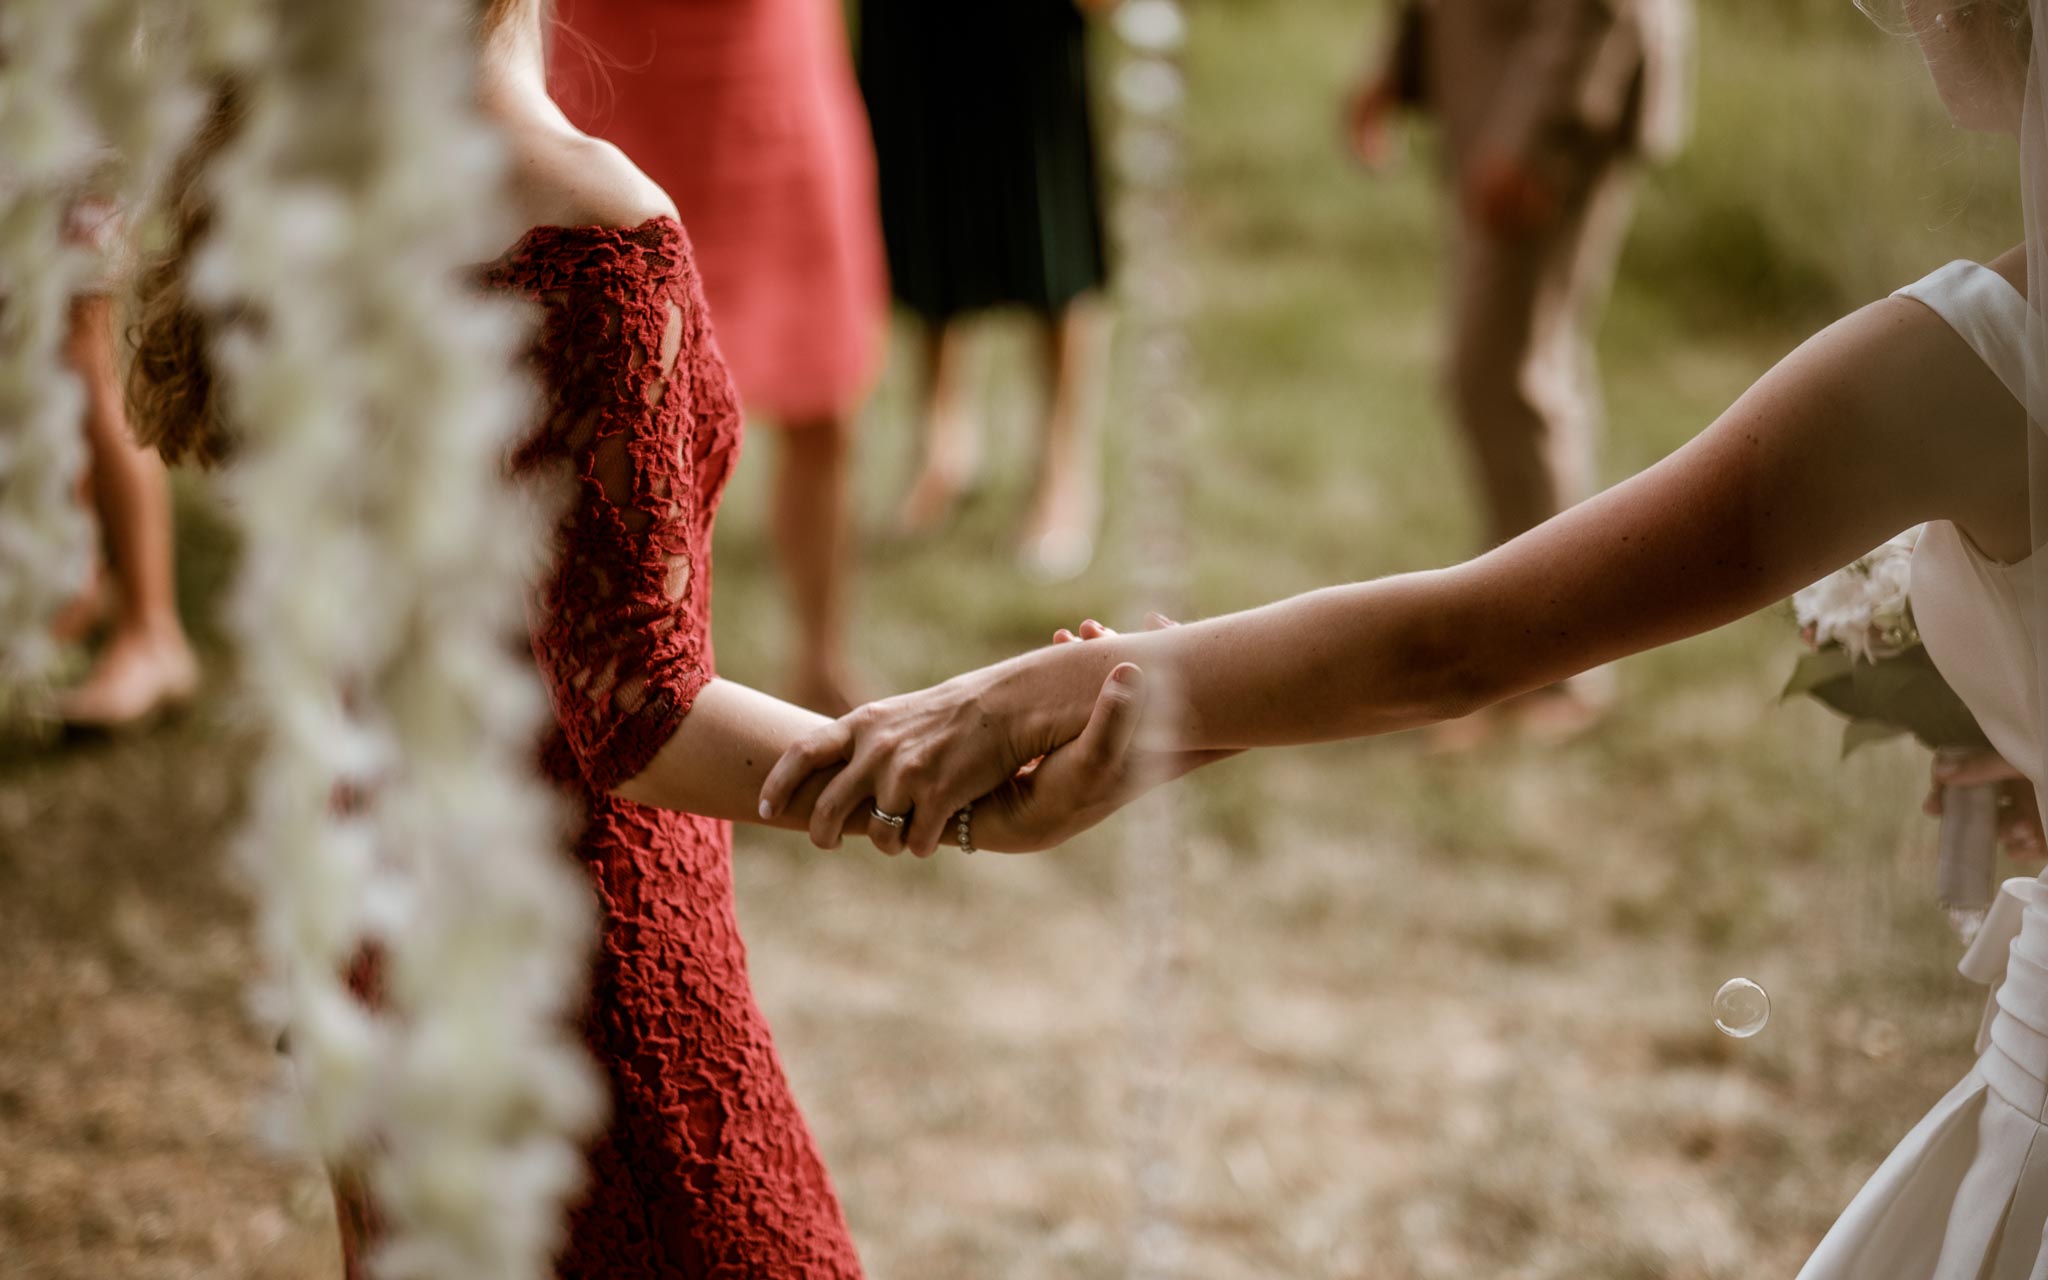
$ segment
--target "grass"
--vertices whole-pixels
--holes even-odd
[[[1979,1006],[1931,900],[1933,827],[1915,812],[1925,761],[1896,744],[1837,762],[1835,724],[1814,707],[1774,703],[1793,643],[1785,620],[1767,615],[1621,665],[1623,709],[1601,736],[1569,750],[1430,759],[1400,739],[1244,757],[1188,783],[1181,960],[1187,1025],[1174,1119],[1185,1276],[1732,1278],[1790,1274],[1881,1154],[1966,1066]],[[1133,826],[1118,822],[1052,858],[894,863],[743,832],[735,859],[755,981],[876,1277],[1123,1275],[1130,1205],[1125,1126],[1134,993],[1122,876]],[[329,1222],[316,1175],[255,1145],[246,1103],[274,1068],[238,1015],[250,946],[220,851],[246,755],[220,703],[159,736],[56,751],[15,743],[0,753],[0,950],[17,995],[0,1013],[0,1254],[37,1276],[331,1275]],[[1439,209],[1426,137],[1404,173],[1368,181],[1337,154],[1334,106],[1371,22],[1339,0],[1207,0],[1193,27],[1189,236],[1202,414],[1187,468],[1193,606],[1214,613],[1310,586],[1449,561],[1475,537],[1460,464],[1435,394]],[[1703,11],[1700,131],[1683,160],[1651,176],[1602,342],[1612,425],[1603,471],[1615,479],[1669,452],[1817,323],[1957,256],[1988,256],[2019,237],[2008,149],[1949,131],[1913,56],[1832,0],[1720,0]],[[997,324],[990,360],[994,485],[944,540],[911,547],[870,539],[857,649],[879,687],[907,688],[1015,651],[1085,613],[1129,622],[1130,500],[1115,503],[1101,567],[1074,585],[1038,592],[1013,579],[1006,551],[1025,485],[1032,398],[1020,388],[1025,335]],[[717,638],[726,674],[774,687],[785,649],[763,518],[764,432],[729,498],[720,534]],[[877,526],[910,466],[903,368],[895,368],[871,412],[860,488]],[[229,552],[197,486],[186,492],[188,599],[195,618],[214,608]],[[1738,972],[1768,987],[1776,1013],[1761,1037],[1737,1044],[1711,1029],[1709,995]],[[1112,425],[1118,478],[1135,442]]]

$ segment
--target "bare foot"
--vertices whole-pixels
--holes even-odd
[[[1518,738],[1540,746],[1557,746],[1580,738],[1603,722],[1613,709],[1617,694],[1613,669],[1602,666],[1555,685],[1536,690],[1511,701],[1504,709],[1512,720]]]
[[[911,486],[898,508],[894,527],[900,535],[913,537],[929,534],[946,524],[979,482],[981,465],[978,446],[962,444],[927,453]]]
[[[966,488],[962,479],[933,467],[926,467],[921,470],[899,506],[895,520],[895,528],[899,534],[912,537],[930,534],[949,522],[963,498]]]
[[[196,659],[182,637],[162,639],[133,634],[118,634],[109,641],[82,682],[60,696],[56,712],[65,725],[72,728],[105,731],[144,725],[159,715],[190,700],[200,681]]]
[[[1100,501],[1093,485],[1069,482],[1042,494],[1034,500],[1032,513],[1020,543],[1018,555],[1020,570],[1028,580],[1045,584],[1068,581],[1083,574],[1092,562],[1100,513]]]

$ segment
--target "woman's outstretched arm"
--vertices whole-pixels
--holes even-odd
[[[1931,518],[1953,518],[1993,554],[2026,554],[2025,421],[2016,403],[1962,341],[1934,314],[1912,300],[1890,299],[1866,307],[1800,346],[1697,438],[1655,466],[1480,558],[1449,568],[1336,587],[1174,629],[1041,650],[918,693],[879,702],[805,736],[768,776],[763,813],[779,816],[796,788],[820,769],[838,770],[812,807],[812,838],[830,837],[851,807],[870,796],[898,797],[917,806],[910,846],[926,849],[943,823],[927,820],[1077,732],[1090,694],[1113,663],[1137,662],[1176,694],[1156,701],[1148,719],[1170,748],[1224,749],[1312,742],[1394,731],[1450,718],[1626,655],[1708,630],[1769,605],[1904,528]]]

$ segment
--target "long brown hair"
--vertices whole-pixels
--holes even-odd
[[[216,215],[205,177],[215,161],[240,132],[246,112],[246,95],[235,81],[224,81],[217,86],[207,116],[168,177],[159,211],[161,245],[144,254],[135,273],[129,341],[133,351],[125,384],[129,413],[138,442],[156,449],[167,462],[192,461],[207,467],[228,457],[233,441],[211,361],[211,347],[223,317],[197,305],[188,294],[190,260],[211,229]],[[547,0],[478,0],[476,10],[478,44],[523,12],[536,7],[544,17]]]
[[[214,161],[239,132],[245,112],[243,92],[231,81],[218,86],[203,123],[169,175],[160,212],[162,244],[144,255],[135,275],[132,324],[128,335],[133,351],[126,382],[129,415],[137,439],[173,463],[188,459],[209,466],[226,457],[230,445],[220,391],[212,372],[209,349],[218,318],[202,311],[188,296],[189,259],[211,229],[215,211],[203,179]]]

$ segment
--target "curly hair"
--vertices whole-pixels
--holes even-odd
[[[205,467],[223,462],[232,450],[232,435],[210,356],[214,338],[226,317],[203,308],[189,296],[190,261],[211,230],[216,215],[205,177],[215,161],[239,134],[246,115],[246,96],[240,84],[226,79],[216,86],[209,112],[169,176],[161,198],[162,244],[142,256],[135,273],[128,340],[132,350],[126,381],[128,408],[138,442],[156,449],[167,462],[191,461]],[[477,0],[477,32],[480,43],[518,16],[546,14],[546,0]]]
[[[156,449],[167,462],[191,461],[212,466],[229,453],[229,439],[219,387],[213,375],[209,347],[220,317],[207,314],[188,295],[189,262],[214,222],[214,208],[203,181],[208,168],[239,132],[245,114],[244,95],[237,84],[227,81],[217,86],[205,120],[169,175],[160,210],[165,238],[161,246],[144,254],[134,276],[131,325],[127,334],[132,351],[126,382],[128,410],[138,442]]]

